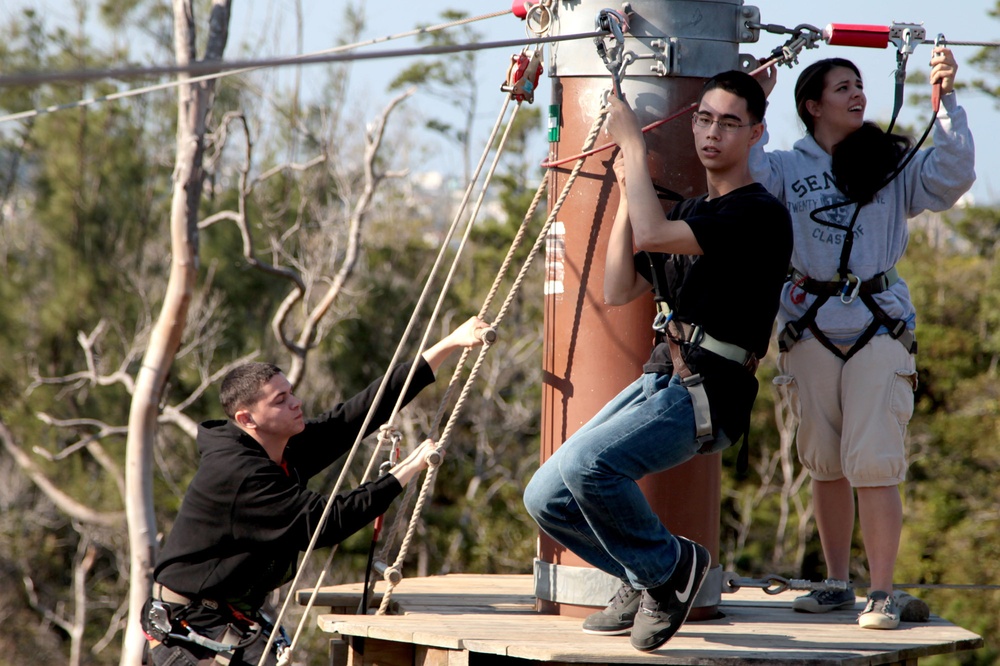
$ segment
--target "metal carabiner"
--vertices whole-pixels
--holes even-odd
[[[840,297],[841,302],[845,304],[849,304],[853,302],[859,294],[861,285],[861,281],[858,276],[849,273],[844,279]],[[853,289],[851,286],[853,282]]]
[[[607,8],[599,11],[595,19],[595,29],[610,33],[615,43],[610,49],[604,41],[604,36],[599,36],[594,38],[598,54],[604,62],[612,77],[615,96],[623,100],[623,94],[621,88],[621,78],[624,67],[624,32],[628,30],[628,19],[622,12]]]
[[[673,312],[665,313],[661,311],[656,314],[651,328],[658,333],[664,332],[672,318]]]

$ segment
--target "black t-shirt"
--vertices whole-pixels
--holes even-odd
[[[677,321],[701,326],[711,337],[740,346],[762,359],[766,354],[792,249],[791,220],[786,208],[761,185],[753,183],[711,200],[701,197],[682,201],[669,212],[668,219],[686,221],[704,252],[699,256],[639,252],[635,258],[636,270],[654,285],[652,266],[661,266],[666,282],[661,287]],[[757,393],[757,380],[737,363],[695,348],[686,360],[691,370],[703,376],[713,412],[713,423],[724,430],[734,443],[746,430],[749,422],[749,412]],[[671,373],[669,346],[663,341],[655,346],[644,372]]]

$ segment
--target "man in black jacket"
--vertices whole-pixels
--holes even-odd
[[[272,627],[259,611],[267,595],[294,577],[299,553],[306,549],[319,523],[329,497],[306,489],[306,482],[350,450],[374,401],[381,379],[351,399],[316,418],[305,420],[287,377],[274,364],[249,362],[234,369],[223,380],[219,396],[228,419],[207,421],[199,426],[197,442],[202,458],[155,568],[153,593],[143,612],[143,626],[150,640],[149,664],[257,664]],[[384,475],[336,498],[316,544],[321,547],[337,544],[382,514],[412,478],[427,467],[427,457],[439,449],[428,439]],[[435,371],[455,349],[482,345],[480,334],[489,326],[474,316],[422,354],[404,400],[408,402],[435,379]],[[392,369],[384,392],[365,434],[370,434],[389,418],[411,367],[407,362]]]

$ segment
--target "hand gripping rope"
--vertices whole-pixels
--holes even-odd
[[[513,120],[521,104],[515,105],[513,113],[497,149],[497,153],[483,183],[483,190],[476,205],[476,209],[467,219],[463,236],[456,246],[452,240],[464,217],[475,185],[481,175],[488,156],[498,136],[510,101],[509,97],[504,99],[501,111],[486,143],[486,147],[472,175],[466,191],[450,226],[441,242],[438,254],[429,272],[402,336],[388,364],[390,369],[402,358],[404,344],[409,340],[439,272],[450,254],[453,258],[451,267],[442,287],[433,312],[430,317],[417,351],[418,357],[426,347],[434,325],[443,306],[448,287],[459,263],[478,211],[485,197],[485,190],[497,166],[498,160],[513,125]],[[382,400],[390,374],[386,372],[377,390],[372,406],[359,429],[359,433],[343,464],[342,470],[330,493],[330,498],[338,493],[343,484],[366,431],[374,415],[377,404]],[[305,622],[329,570],[338,548],[333,546],[313,588],[298,626],[292,638],[290,649],[294,649],[303,630]],[[320,532],[318,528],[314,533],[303,556],[303,560],[307,560],[315,548]],[[418,364],[413,363],[400,395],[405,396]],[[287,595],[278,614],[278,622],[283,617],[294,595]],[[367,482],[379,451],[375,450],[362,480]],[[402,406],[398,401],[386,423],[392,424]],[[293,590],[297,587],[304,568],[299,568],[290,585]],[[329,501],[319,524],[324,525],[333,502]],[[265,648],[265,653],[270,647],[270,642]]]
[[[494,326],[499,326],[513,301],[516,297],[534,258],[545,244],[548,234],[572,188],[584,164],[584,159],[580,158],[571,171],[537,236],[494,320]],[[525,215],[520,228],[496,277],[493,285],[480,314],[483,317],[509,267],[546,188],[548,178],[543,175],[533,200]],[[377,613],[381,615],[387,612],[394,586],[401,580],[401,568],[411,536],[419,518],[422,502],[418,501],[410,520],[407,533],[394,565],[386,570],[387,586]],[[445,427],[440,440],[443,447],[450,434],[452,427],[489,348],[491,340],[487,339],[474,365]],[[597,117],[591,127],[583,147],[585,151],[591,147],[596,139],[606,113],[606,108]],[[426,490],[433,482],[436,470],[432,467],[425,476],[421,492],[423,498]],[[449,394],[461,370],[469,350],[465,349],[448,389]]]

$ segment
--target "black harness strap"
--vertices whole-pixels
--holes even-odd
[[[899,278],[891,269],[862,282],[849,268],[849,261],[855,238],[854,228],[863,205],[849,200],[815,209],[809,216],[817,223],[842,230],[845,234],[838,267],[839,281],[821,282],[806,276],[794,283],[807,293],[814,294],[816,298],[800,319],[793,322],[788,322],[779,338],[779,351],[788,351],[792,345],[799,341],[804,330],[808,329],[821,344],[839,358],[846,362],[869,343],[883,325],[892,337],[901,341],[911,354],[917,351],[916,338],[907,330],[905,321],[890,317],[873,298],[873,294],[885,291]],[[856,297],[860,299],[873,315],[872,322],[850,348],[845,353],[825,335],[815,322],[816,314],[829,298],[838,294],[844,303],[851,303]],[[847,226],[820,219],[817,214],[852,204],[857,204],[850,222]],[[789,276],[798,272],[794,267]]]
[[[817,339],[835,355],[846,361],[869,342],[881,326],[885,326],[893,338],[899,340],[913,355],[918,351],[915,337],[906,327],[905,322],[888,316],[870,295],[884,291],[891,285],[885,278],[887,272],[877,275],[869,280],[855,283],[858,290],[852,296],[859,296],[873,315],[873,322],[846,354],[830,341],[815,324],[815,316],[819,309],[836,291],[830,294],[826,288],[809,290],[817,284],[830,284],[812,281],[807,277],[800,286],[808,293],[816,294],[817,298],[799,320],[787,323],[779,338],[779,350],[786,351],[799,340],[804,330],[809,329]],[[845,238],[840,257],[839,272],[842,281],[835,284],[839,287],[841,296],[845,295],[851,284],[848,264],[854,241],[854,226],[863,204],[850,200],[828,205],[810,212],[810,218],[819,224],[845,231]],[[878,189],[883,189],[897,177],[914,158],[929,135],[936,121],[937,108],[935,104],[934,113],[920,138],[898,165],[887,177]],[[857,205],[849,225],[845,226],[817,217],[820,213],[852,204]],[[902,91],[898,67],[896,93],[898,106]],[[894,110],[892,121],[887,132],[891,132],[899,108]],[[863,287],[869,283],[873,283],[868,292]]]
[[[674,322],[680,334],[677,338],[669,328],[674,316],[666,297],[666,276],[661,270],[661,265],[654,261],[652,253],[647,253],[657,312],[653,325],[658,344],[667,341],[677,350],[678,359],[686,368],[688,351],[700,343],[700,339],[689,339],[684,333],[685,327],[679,322]],[[682,383],[690,394],[695,411],[696,431],[703,450],[709,447],[714,440],[714,427],[712,423],[710,405],[703,384],[703,378],[700,373],[682,378]],[[737,456],[737,474],[744,475],[749,468],[749,450],[748,446],[749,432],[748,427],[736,441],[742,438],[742,444]],[[750,353],[743,365],[752,373],[756,370],[756,358]],[[753,371],[747,365],[752,357]],[[677,374],[681,368],[673,367],[673,372]],[[697,330],[701,327],[692,326],[691,331]]]

